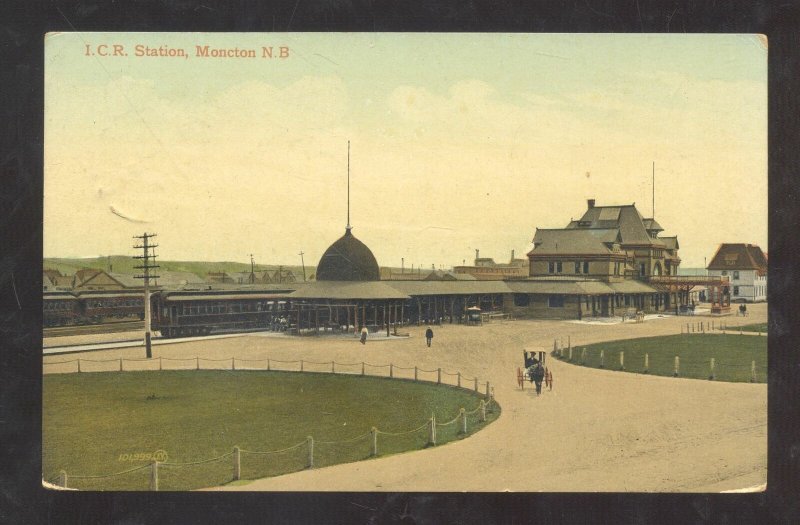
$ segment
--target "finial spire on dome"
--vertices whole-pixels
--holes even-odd
[[[346,231],[349,233],[352,228],[350,224],[350,142],[348,139],[348,143],[347,170],[347,222]]]

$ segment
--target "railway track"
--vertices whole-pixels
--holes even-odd
[[[144,329],[144,321],[121,321],[89,325],[83,325],[43,328],[43,337],[53,337],[108,333],[131,331]]]

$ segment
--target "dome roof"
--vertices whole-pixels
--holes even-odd
[[[322,256],[318,265],[316,275],[317,281],[375,281],[380,280],[379,266],[373,254],[367,246],[352,235],[351,229],[347,228],[345,234],[331,245]]]

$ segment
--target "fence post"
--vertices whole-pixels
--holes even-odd
[[[625,370],[624,363],[624,351],[620,351],[619,357],[620,363],[620,370]]]
[[[484,422],[486,421],[486,404],[484,400],[480,400],[480,407],[481,421]]]
[[[561,355],[561,353],[557,345],[557,343],[556,339],[554,339],[553,350],[554,353],[558,355]]]
[[[123,371],[123,367],[122,358],[120,358],[119,361],[119,370],[120,372]]]
[[[710,371],[709,380],[714,380],[715,378],[715,358],[713,357],[711,358],[710,359]]]
[[[478,392],[478,380],[477,375],[474,379],[474,391],[477,392]]]
[[[581,365],[585,365],[586,348],[585,347],[581,349]]]
[[[467,433],[467,420],[466,415],[464,407],[460,408],[460,414],[462,426],[461,432],[465,434]]]
[[[235,370],[235,357],[232,357],[232,370]]]
[[[313,463],[314,443],[312,435],[307,437],[308,449],[308,457],[307,466],[308,470],[313,468]]]
[[[460,370],[457,374],[457,385],[460,389],[461,385],[461,375]]]
[[[300,371],[303,372],[304,370],[304,361],[302,360],[300,360]]]
[[[378,454],[377,438],[378,434],[376,426],[371,428],[372,440],[372,456],[377,456]]]
[[[366,375],[365,374],[365,364],[366,363],[362,362],[361,373],[362,376]]]
[[[158,491],[158,461],[151,462],[150,481],[150,491]]]
[[[436,445],[436,431],[435,414],[433,414],[429,420],[429,445]]]
[[[390,363],[389,372],[389,377],[392,378],[393,378],[393,364]]]
[[[571,338],[568,334],[568,348],[571,349]]]
[[[162,359],[160,355],[159,358],[159,370],[162,370]]]
[[[568,349],[569,361],[571,362],[573,358],[572,352],[572,348],[570,346]]]
[[[686,333],[689,334],[690,332],[690,326],[688,322],[686,325],[687,328]]]
[[[674,358],[674,372],[673,376],[678,378],[679,374],[679,370],[680,360],[679,356],[676,355]]]
[[[487,379],[486,386],[486,397],[489,397],[490,395],[490,384],[488,380]]]
[[[62,470],[61,470],[59,475],[59,479],[58,482],[61,487],[66,488],[67,488],[68,478],[66,471]]]
[[[714,331],[715,329],[715,323],[713,319],[711,322],[711,330]]]
[[[196,356],[196,370],[199,370],[199,356]]]
[[[437,371],[437,384],[441,384],[441,368],[438,368]]]
[[[236,445],[233,450],[233,480],[236,481],[241,479],[241,473],[240,452],[240,448]]]
[[[701,321],[700,325],[702,334],[703,333],[705,333],[705,325],[704,321]]]
[[[645,354],[644,363],[644,372],[645,374],[649,373],[649,354],[647,353]]]
[[[756,382],[756,371],[755,360],[751,361],[751,382],[754,383]]]
[[[267,358],[267,371],[270,371],[271,369],[271,365],[270,360],[271,359]]]
[[[417,381],[418,379],[418,370],[416,365],[414,368],[414,381]]]
[[[600,368],[604,368],[604,350],[601,349],[600,354]]]
[[[78,370],[77,370],[79,374],[81,372],[81,368],[80,364],[81,362],[80,357],[77,361]]]
[[[331,373],[335,373],[335,362],[333,361],[331,361]]]

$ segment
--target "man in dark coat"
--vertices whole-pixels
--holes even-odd
[[[428,326],[425,335],[427,343],[427,347],[430,347],[431,345],[432,340],[433,336],[433,332],[430,326]]]

